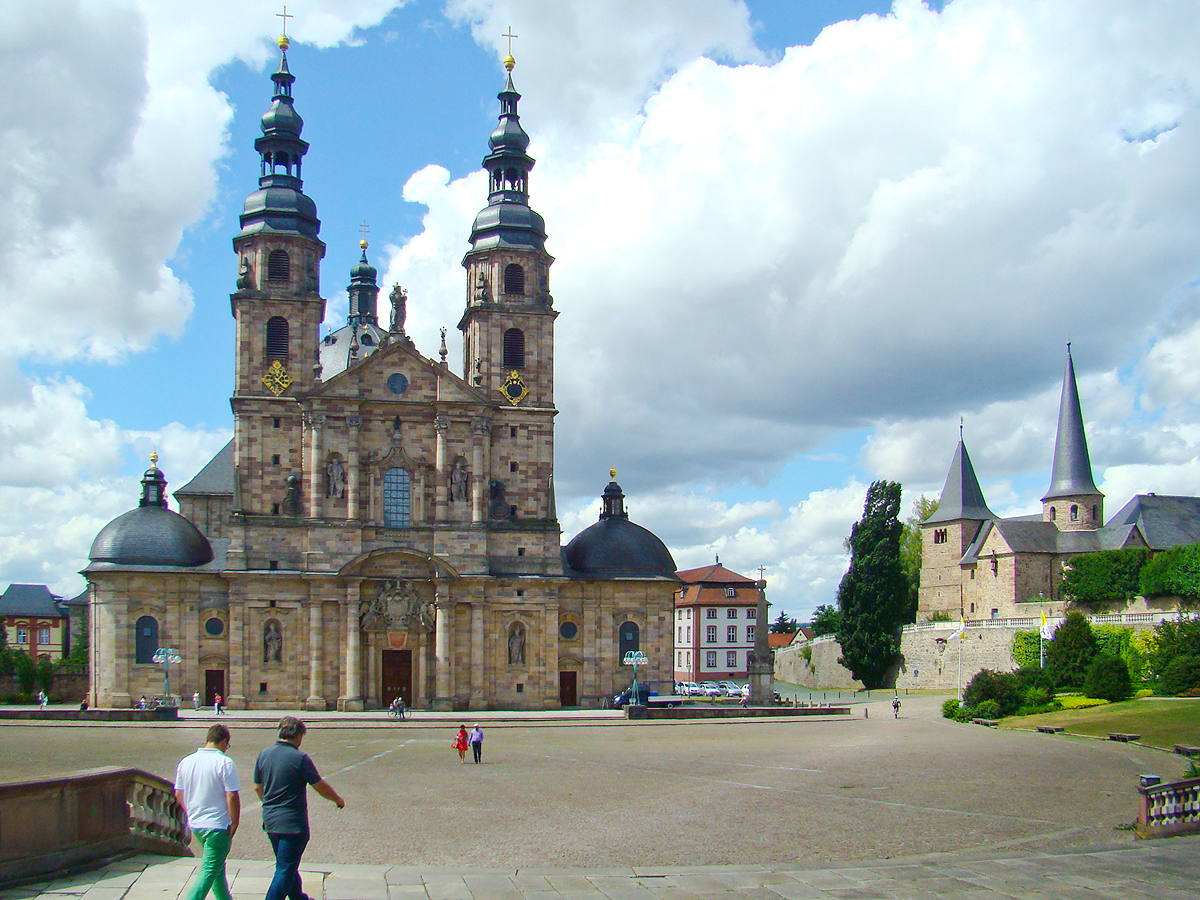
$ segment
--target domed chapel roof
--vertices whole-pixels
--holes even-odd
[[[664,543],[650,531],[630,521],[623,505],[624,495],[612,471],[612,480],[602,494],[603,505],[599,521],[578,534],[565,547],[564,556],[570,575],[587,579],[631,578],[666,578],[676,580],[674,560]]]

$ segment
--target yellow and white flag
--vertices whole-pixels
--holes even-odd
[[[1040,635],[1043,640],[1052,640],[1054,636],[1054,629],[1048,621],[1044,609],[1041,615],[1041,624]]]
[[[950,635],[949,640],[961,640],[965,639],[965,632],[966,628],[965,623],[965,619],[960,619],[960,627],[954,633]]]

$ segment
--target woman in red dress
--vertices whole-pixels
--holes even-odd
[[[459,731],[456,737],[452,743],[452,745],[458,752],[460,759],[460,763],[465,763],[465,753],[468,748],[468,735],[465,726],[460,725]]]

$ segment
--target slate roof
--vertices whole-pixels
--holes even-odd
[[[1149,547],[1155,551],[1192,543],[1200,543],[1200,497],[1175,496],[1151,494],[1144,494],[1133,497],[1110,521],[1107,527],[1119,525],[1136,526],[1144,537]]]
[[[225,495],[232,496],[234,489],[234,440],[228,442],[198,474],[185,485],[174,492],[175,496],[184,495]]]
[[[1142,541],[1135,525],[1111,525],[1092,531],[1062,532],[1053,523],[1024,517],[1017,519],[1002,519],[983,523],[963,557],[962,563],[978,562],[983,545],[994,528],[1013,553],[1065,555],[1116,549],[1128,546],[1142,546]]]
[[[63,599],[52,594],[46,585],[18,584],[11,584],[0,597],[0,615],[15,615],[49,617],[65,617],[66,613],[56,604]]]
[[[962,519],[983,521],[996,518],[987,505],[964,443],[960,437],[941,496],[937,510],[924,522],[948,522]]]
[[[1050,487],[1042,500],[1081,495],[1100,495],[1094,482],[1069,343],[1060,404],[1060,409]]]

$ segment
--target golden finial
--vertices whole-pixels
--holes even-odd
[[[610,469],[610,480],[615,482],[616,472],[615,466]]]
[[[364,220],[359,227],[361,238],[359,244],[360,248],[365,251],[369,245],[366,239],[366,235],[369,233],[369,227],[366,221]]]
[[[290,46],[290,41],[286,33],[287,23],[287,19],[295,16],[286,13],[286,5],[284,5],[282,14],[275,15],[283,19],[283,31],[281,35],[278,39],[278,44],[281,50],[285,52]]]
[[[507,38],[507,53],[503,61],[503,64],[507,72],[511,73],[515,65],[515,60],[512,55],[511,50],[511,40],[519,36],[513,34],[510,25],[506,33],[500,35]]]
[[[150,454],[150,459],[152,466],[157,466],[158,456],[156,449]]]
[[[365,251],[369,245],[367,239],[361,239],[359,242],[360,249]]]

